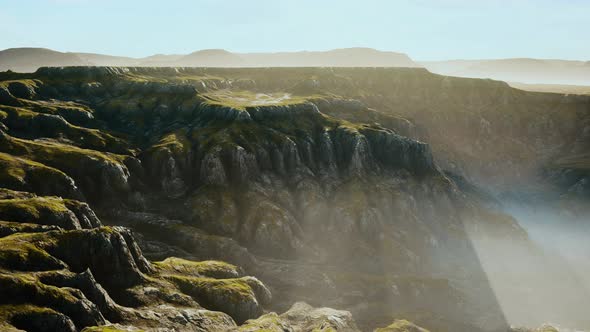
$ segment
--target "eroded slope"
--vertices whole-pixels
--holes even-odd
[[[532,97],[495,82],[487,85],[475,80],[449,80],[418,69],[249,69],[115,68],[44,68],[31,75],[7,74],[0,87],[1,156],[3,187],[45,195],[58,195],[67,199],[27,197],[20,200],[30,211],[5,214],[16,219],[6,226],[9,231],[45,232],[55,225],[93,238],[111,230],[79,231],[83,224],[71,206],[74,199],[88,202],[106,224],[131,226],[140,236],[139,243],[148,258],[165,261],[121,279],[163,283],[209,309],[224,311],[240,322],[262,313],[246,294],[251,278],[206,279],[177,261],[170,267],[169,255],[193,259],[221,259],[238,264],[267,283],[275,295],[268,307],[283,312],[297,300],[351,310],[362,328],[386,326],[395,318],[407,317],[434,331],[505,330],[507,325],[469,237],[499,235],[530,249],[527,235],[512,218],[498,211],[496,203],[470,186],[464,178],[441,171],[427,144],[408,137],[429,140],[446,169],[454,159],[469,177],[478,177],[501,164],[488,165],[498,144],[487,141],[480,162],[474,164],[456,137],[471,137],[472,123],[459,124],[453,106],[465,113],[498,100],[495,90],[509,103]],[[49,225],[43,211],[48,204],[71,209]],[[93,273],[104,287],[133,287],[114,283]],[[75,273],[81,273],[85,263],[64,261]],[[234,293],[245,298],[243,305],[231,306]],[[133,308],[138,306],[120,297],[120,304]],[[139,305],[150,305],[161,300],[150,298]],[[54,270],[65,258],[57,255]],[[529,169],[528,159],[518,169]],[[514,158],[503,150],[501,158]],[[457,89],[468,89],[467,97]],[[67,257],[68,246],[60,252]],[[78,203],[78,210],[88,209]]]

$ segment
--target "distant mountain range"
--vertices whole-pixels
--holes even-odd
[[[347,48],[324,51],[313,51],[266,53],[235,53],[220,49],[201,50],[188,54],[158,54],[142,58],[137,58],[90,53],[60,52],[43,48],[12,48],[0,51],[0,71],[34,72],[38,68],[44,66],[155,66],[178,67],[424,67],[434,73],[451,76],[479,78],[487,78],[509,82],[521,88],[532,85],[567,85],[590,86],[590,61],[573,61],[565,60],[521,58],[481,60],[459,60],[420,62],[415,62],[408,56],[402,53],[381,51],[369,48]],[[585,91],[585,88],[577,88],[571,91]],[[553,88],[544,86],[544,90]]]
[[[421,65],[425,67],[430,71],[435,73],[452,76],[479,78],[488,78],[510,82],[516,82],[530,84],[578,85],[590,85],[590,61],[575,61],[552,59],[513,58],[509,59],[475,60],[458,60],[427,62],[422,62]]]
[[[201,67],[422,67],[403,53],[385,52],[367,48],[353,48],[339,49],[322,52],[308,52],[256,53],[234,53],[219,49],[201,50],[185,55],[164,55],[160,54],[142,58],[136,58],[87,53],[65,53],[42,48],[14,48],[0,51],[0,71],[10,70],[20,72],[33,72],[38,68],[44,66],[138,66]]]

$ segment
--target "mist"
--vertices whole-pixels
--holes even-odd
[[[557,327],[562,331],[578,331],[587,330],[590,326],[590,318],[588,307],[590,296],[590,244],[587,237],[589,233],[588,216],[569,216],[564,211],[547,207],[539,207],[511,202],[504,202],[505,211],[515,217],[519,224],[527,233],[530,241],[517,242],[501,237],[471,233],[470,239],[476,252],[507,322],[513,326],[539,326],[545,323]]]

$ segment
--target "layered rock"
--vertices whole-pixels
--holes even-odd
[[[337,331],[350,332],[359,331],[354,321],[350,312],[325,308],[315,308],[304,302],[297,302],[289,310],[282,314],[270,313],[262,316],[254,320],[250,320],[235,330],[236,331],[250,332],[263,330],[268,331]]]
[[[36,229],[16,221],[1,223],[3,232],[9,224],[17,231],[12,233],[1,232],[0,244],[0,326],[9,330],[15,328],[39,331],[80,331],[86,327],[101,326],[112,323],[119,323],[151,330],[162,327],[184,330],[227,330],[236,326],[234,319],[239,322],[256,317],[262,313],[262,304],[270,302],[270,291],[256,278],[245,276],[237,267],[221,262],[196,262],[173,258],[152,265],[143,256],[132,235],[127,229],[103,227],[65,231],[60,228],[51,228]],[[59,215],[60,210],[46,212]],[[49,216],[45,216],[44,221],[52,220]]]
[[[530,240],[514,219],[498,211],[498,204],[469,181],[492,182],[507,169],[515,170],[512,179],[524,179],[540,163],[531,156],[548,142],[567,132],[553,147],[570,140],[580,125],[569,120],[560,124],[557,111],[535,118],[554,102],[569,115],[586,106],[584,98],[566,98],[520,92],[501,83],[440,77],[419,69],[289,69],[242,70],[190,68],[71,68],[45,68],[0,85],[0,163],[9,169],[0,173],[10,189],[30,191],[40,196],[1,199],[8,212],[0,216],[0,232],[15,249],[0,260],[15,269],[34,273],[39,283],[79,289],[103,317],[112,322],[148,328],[227,329],[263,313],[262,305],[282,312],[298,300],[350,310],[363,330],[386,325],[404,316],[433,331],[506,330],[507,325],[473,246],[471,236],[500,236],[527,247]],[[273,329],[355,329],[348,313],[297,304],[289,315],[263,315],[259,323]],[[255,273],[269,288],[233,268],[210,268],[175,259],[153,265],[144,260],[139,245],[149,258],[161,260],[173,255],[191,259],[223,259],[243,266],[250,273]],[[139,234],[137,244],[127,229],[102,226],[88,205],[70,199],[87,200],[106,224],[130,226]],[[59,306],[46,316],[68,326]],[[527,139],[547,130],[554,133],[533,143]],[[517,119],[509,118],[523,107],[532,108]],[[14,214],[9,209],[22,204],[29,208]],[[88,325],[70,317],[73,326]],[[402,322],[399,328],[420,328]]]

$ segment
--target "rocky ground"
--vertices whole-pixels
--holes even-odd
[[[6,326],[27,330],[101,330],[90,326],[110,326],[114,329],[325,331],[369,330],[387,325],[379,331],[506,331],[509,327],[470,238],[500,236],[527,252],[540,253],[514,218],[502,211],[497,192],[519,195],[502,184],[531,179],[538,170],[544,180],[538,195],[559,194],[552,204],[570,204],[574,213],[581,213],[588,193],[587,140],[589,98],[521,92],[499,82],[442,77],[417,69],[220,69],[71,67],[39,69],[35,74],[0,73],[0,227],[1,319]],[[526,110],[516,122],[506,111]]]

